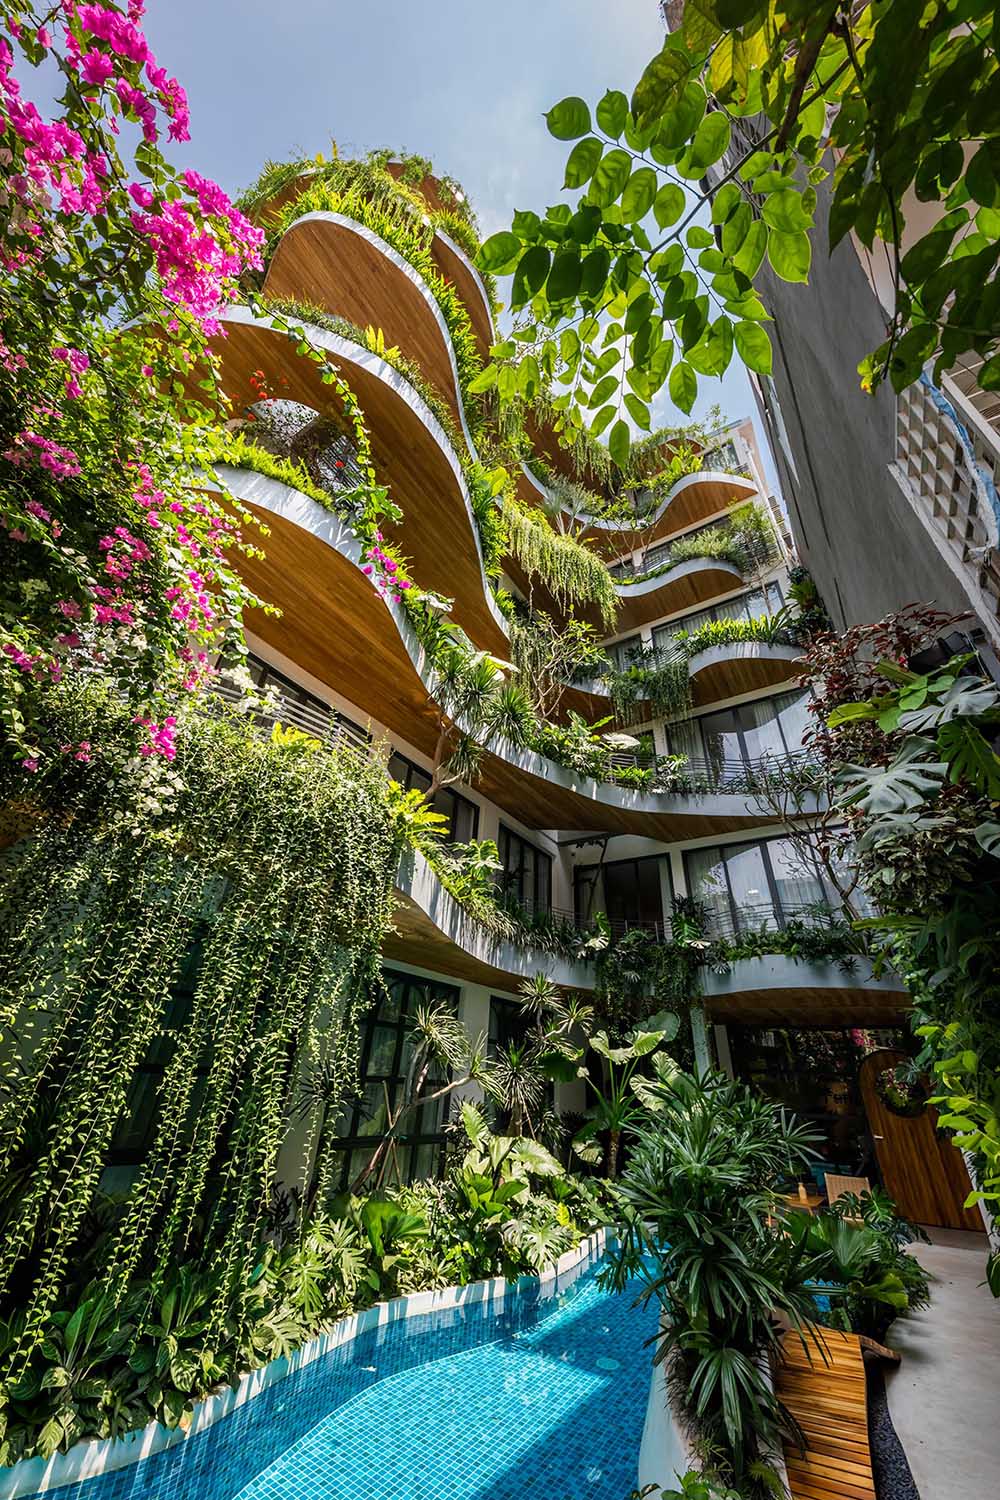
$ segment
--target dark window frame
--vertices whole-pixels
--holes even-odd
[[[691,856],[710,850],[718,855],[726,885],[731,930],[736,936],[755,929],[741,913],[740,904],[735,900],[727,856],[752,849],[761,849],[761,862],[770,900],[766,903],[760,903],[762,909],[769,907],[778,930],[785,930],[788,921],[800,916],[801,908],[787,909],[781,898],[770,852],[770,845],[790,842],[786,835],[777,834],[767,838],[737,841],[724,844],[700,846],[697,850],[683,850],[683,860],[686,883],[691,896],[697,901],[697,893],[692,889],[691,868]],[[836,891],[831,894],[830,882],[818,865],[814,876],[824,888],[824,898],[833,911],[838,907]]]
[[[592,900],[589,919],[581,898],[584,886],[589,883],[595,888],[600,882],[600,896],[607,910],[607,888],[605,878],[607,871],[639,866],[643,864],[655,864],[659,869],[665,865],[668,878],[669,900],[671,907],[674,899],[673,875],[669,855],[661,853],[605,862],[574,866],[574,911],[577,924],[583,926],[593,918],[595,908]],[[660,905],[660,916],[655,921],[655,929],[650,929],[648,921],[636,917],[633,923],[628,917],[611,919],[614,932],[624,931],[631,927],[644,927],[650,930],[665,931],[666,919],[664,909],[662,883],[659,883]],[[639,882],[636,870],[636,888]]]
[[[414,1004],[432,1001],[450,1003],[458,1014],[461,996],[461,988],[442,981],[391,969],[383,969],[383,979],[387,987],[400,986],[397,1014],[386,1013],[381,1004],[373,1007],[364,1022],[359,1068],[359,1079],[363,1089],[372,1084],[388,1087],[390,1103],[395,1103],[398,1090],[405,1080],[405,1051],[408,1022],[412,1018]],[[333,1147],[344,1155],[340,1175],[340,1188],[345,1191],[360,1168],[360,1161],[355,1165],[355,1154],[374,1150],[385,1136],[376,1133],[360,1134],[359,1127],[366,1117],[363,1097],[349,1105],[340,1122],[345,1128],[339,1133]],[[442,1110],[439,1128],[425,1129],[425,1104],[416,1116],[415,1127],[407,1132],[402,1148],[405,1153],[405,1180],[414,1181],[414,1158],[421,1147],[436,1146],[439,1171],[445,1148],[446,1111]],[[378,1031],[395,1030],[390,1072],[370,1072],[371,1055]],[[437,1102],[432,1108],[443,1109]]]
[[[503,896],[512,896],[524,909],[536,912],[552,912],[552,892],[553,856],[501,821],[498,832],[498,851],[502,869],[498,872],[497,886]],[[533,867],[532,874],[533,895],[529,902],[525,896],[525,873],[530,863]],[[545,900],[539,900],[539,872],[544,873]],[[510,858],[510,854],[516,850],[518,858],[515,866]]]
[[[451,786],[438,788],[433,800],[434,810],[441,813],[448,818],[448,842],[470,842],[478,837],[480,809],[478,805]],[[401,751],[393,749],[388,762],[388,774],[408,791],[415,787],[426,793],[432,781],[431,773],[411,760]],[[471,829],[467,839],[457,839],[459,816],[467,817]],[[403,776],[398,775],[394,762],[405,768]]]

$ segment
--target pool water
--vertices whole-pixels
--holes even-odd
[[[422,1315],[370,1330],[267,1389],[205,1432],[125,1470],[59,1489],[56,1500],[264,1500],[625,1500],[636,1484],[638,1455],[649,1386],[654,1309],[634,1306],[634,1295],[601,1292],[593,1265],[570,1280],[508,1288],[504,1298]]]

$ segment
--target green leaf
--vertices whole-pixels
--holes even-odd
[[[782,279],[789,282],[807,282],[811,262],[811,246],[809,236],[804,232],[790,234],[772,230],[768,236],[767,247],[768,260],[776,274]]]
[[[782,190],[768,195],[763,204],[762,215],[765,222],[772,228],[783,233],[792,234],[811,228],[811,217],[804,208],[802,196],[794,190]]]
[[[690,413],[697,395],[697,379],[692,367],[683,359],[675,365],[670,374],[668,389],[672,402],[686,413]]]
[[[686,239],[689,247],[695,249],[702,249],[715,246],[715,239],[713,233],[704,226],[694,224],[689,227],[686,233]]]
[[[658,191],[653,201],[653,213],[659,228],[664,229],[677,221],[683,213],[686,200],[683,190],[675,183],[667,182]]]
[[[554,258],[545,290],[551,304],[575,298],[580,290],[582,268],[578,250],[562,250]]]
[[[721,111],[713,111],[705,116],[698,126],[691,144],[686,154],[683,176],[700,176],[724,155],[730,143],[731,129],[728,119]]]
[[[628,461],[631,444],[631,434],[627,423],[622,420],[617,420],[614,425],[609,436],[609,450],[613,460],[620,470],[624,471]]]
[[[599,381],[590,394],[588,404],[591,409],[595,409],[601,406],[618,389],[619,381],[615,375],[608,375]]]
[[[939,751],[949,762],[949,779],[953,782],[963,779],[992,800],[1000,800],[1000,761],[979,729],[967,719],[955,719],[943,725],[938,732],[937,741]]]
[[[551,251],[544,245],[533,245],[526,250],[519,261],[514,274],[511,296],[511,307],[516,308],[527,304],[544,284],[551,264]]]
[[[600,436],[616,415],[616,408],[613,404],[609,404],[597,413],[590,426],[590,433],[595,437]]]
[[[588,136],[574,146],[567,160],[563,188],[578,188],[590,180],[603,152],[602,142],[596,137]]]
[[[843,803],[873,816],[914,811],[939,792],[948,770],[947,762],[926,759],[935,750],[934,741],[923,738],[911,737],[904,741],[894,760],[888,767],[847,764],[836,778],[837,784],[844,789]]]
[[[476,263],[479,268],[491,274],[506,274],[513,270],[522,252],[522,244],[517,236],[508,231],[501,231],[488,238],[481,247],[476,257]]]
[[[753,219],[739,250],[729,251],[726,245],[725,230],[723,237],[723,248],[732,255],[733,263],[737,270],[751,279],[755,276],[765,256],[769,236],[766,225],[761,220]]]
[[[627,152],[619,148],[613,148],[604,155],[594,172],[588,196],[590,201],[602,207],[607,207],[616,200],[628,181],[631,169],[631,159]]]
[[[639,397],[629,391],[624,398],[625,404],[633,419],[640,428],[646,431],[650,430],[651,425],[648,407]]]
[[[656,172],[650,167],[641,167],[632,173],[621,196],[622,219],[627,223],[640,220],[648,213],[656,197],[658,180]]]
[[[680,98],[683,89],[695,66],[673,39],[668,37],[661,50],[647,65],[633,94],[631,105],[632,113],[640,127],[652,122],[654,118],[663,114]]]
[[[549,132],[556,138],[562,140],[572,140],[587,134],[591,128],[591,119],[589,107],[583,99],[577,96],[568,96],[555,105],[545,116]]]
[[[765,329],[755,322],[741,321],[736,323],[733,331],[736,348],[745,365],[750,369],[758,373],[770,375],[773,367],[773,357],[770,339]]]
[[[497,365],[491,363],[484,368],[469,384],[467,388],[470,394],[476,394],[483,393],[491,389],[497,384],[498,370]]]
[[[596,120],[599,127],[608,137],[619,138],[625,128],[629,110],[629,103],[625,94],[617,90],[608,90],[596,107]]]
[[[580,296],[597,301],[606,285],[611,263],[609,250],[603,246],[589,251],[582,261],[581,270]]]

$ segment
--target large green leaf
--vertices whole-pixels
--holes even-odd
[[[631,158],[627,152],[620,148],[612,148],[604,156],[594,172],[589,193],[590,202],[606,208],[616,200],[628,181],[631,170]]]
[[[591,128],[591,117],[589,107],[583,99],[577,96],[568,96],[555,105],[545,116],[550,134],[561,140],[572,140],[587,134]]]
[[[806,232],[784,233],[772,229],[767,239],[767,257],[774,271],[782,279],[789,282],[807,282],[811,263],[811,245],[809,236]]]
[[[723,156],[730,143],[731,129],[727,115],[717,110],[706,115],[699,124],[685,158],[684,173],[689,176],[700,176]]]
[[[1000,694],[995,686],[980,679],[958,676],[939,699],[915,705],[911,711],[904,711],[899,719],[900,728],[914,733],[936,728],[957,718],[976,719],[993,712],[1000,701]],[[901,707],[906,708],[905,695],[901,695]]]
[[[629,103],[625,94],[617,90],[608,90],[597,106],[596,111],[597,125],[609,136],[615,138],[620,137],[625,128],[629,110]]]
[[[623,220],[628,223],[640,220],[648,213],[657,195],[658,178],[653,168],[641,167],[632,173],[621,196],[621,207]]]
[[[747,321],[736,322],[733,330],[736,349],[746,366],[755,372],[769,375],[772,371],[773,357],[771,342],[766,330],[758,323]]]
[[[947,762],[928,759],[936,748],[934,742],[925,738],[914,737],[905,740],[893,762],[887,767],[847,764],[835,779],[843,791],[842,804],[853,807],[872,816],[913,811],[938,794],[948,771]]]
[[[684,210],[686,200],[683,190],[676,183],[666,182],[657,192],[652,204],[654,216],[658,225],[662,229],[668,227],[680,218]]]
[[[509,231],[500,231],[487,239],[480,248],[476,258],[476,263],[479,268],[492,274],[506,274],[513,270],[522,251],[522,242],[517,236]]]
[[[685,413],[690,413],[697,395],[697,377],[688,362],[682,360],[675,365],[670,373],[668,388],[671,400]]]
[[[545,245],[533,245],[524,252],[515,270],[511,296],[511,307],[516,308],[526,305],[544,284],[551,264],[551,252]]]
[[[647,65],[635,89],[632,100],[632,112],[640,126],[645,126],[664,113],[679,99],[685,84],[694,70],[694,63],[680,48],[672,38],[668,37],[661,50]]]
[[[602,142],[596,137],[588,136],[578,142],[573,148],[567,161],[564,180],[564,188],[579,188],[590,180],[603,152]]]
[[[631,434],[627,423],[619,419],[612,428],[609,437],[609,450],[612,458],[620,470],[624,470],[628,462],[631,444]]]
[[[949,779],[954,782],[963,779],[992,800],[1000,800],[1000,761],[981,731],[967,719],[954,719],[942,726],[938,733],[937,743],[940,753],[945,756],[949,766]]]
[[[546,290],[549,301],[555,303],[576,297],[580,289],[582,270],[579,252],[574,249],[561,251],[555,255],[546,285]]]

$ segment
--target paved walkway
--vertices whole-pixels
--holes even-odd
[[[919,1259],[936,1280],[932,1281],[930,1307],[895,1322],[888,1340],[902,1355],[901,1363],[886,1379],[889,1406],[894,1426],[905,1450],[921,1500],[985,1500],[1000,1493],[1000,1306],[983,1283],[986,1252],[986,1236],[938,1229],[930,1231],[934,1243],[915,1247]]]

